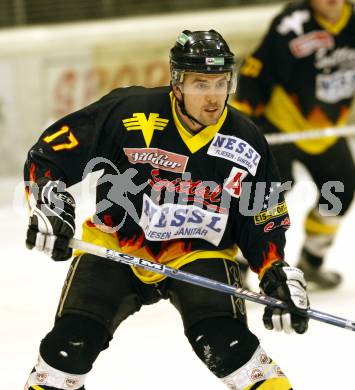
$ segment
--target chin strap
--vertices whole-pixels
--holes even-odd
[[[187,116],[190,120],[202,126],[202,128],[206,127],[206,125],[197,120],[197,119],[187,112],[184,101],[184,96],[182,92],[180,91],[182,96],[182,100],[180,101],[175,94],[173,89],[172,89],[176,100],[179,107],[183,115]]]
[[[178,104],[180,109],[182,113],[183,114],[189,118],[189,119],[195,123],[196,123],[202,126],[202,128],[206,127],[206,125],[205,125],[199,121],[197,119],[187,112],[184,101],[184,96],[182,93],[182,99],[181,101],[176,98],[177,104]]]

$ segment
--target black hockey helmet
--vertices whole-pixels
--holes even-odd
[[[234,92],[236,84],[236,73],[235,56],[230,50],[228,45],[221,35],[216,30],[202,31],[194,31],[184,30],[178,37],[173,48],[170,51],[170,57],[171,79],[172,83],[176,85],[183,82],[184,72],[211,73],[211,74],[226,73],[230,73],[228,93]]]

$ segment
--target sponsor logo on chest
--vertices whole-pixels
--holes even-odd
[[[226,227],[228,216],[227,214],[215,213],[203,209],[194,205],[183,205],[168,203],[157,205],[144,193],[143,200],[143,205],[141,217],[139,223],[143,230],[146,238],[151,241],[162,241],[176,239],[187,239],[194,238],[206,240],[216,246],[220,243]]]
[[[324,102],[332,104],[337,102],[343,99],[351,99],[354,94],[355,88],[355,70],[342,70],[342,69],[338,71],[331,74],[321,74],[317,75],[316,80],[316,97],[320,100]]]
[[[213,156],[223,158],[238,164],[245,167],[254,177],[261,157],[259,153],[250,145],[244,140],[234,136],[225,135],[221,134],[216,134],[213,140],[208,149],[207,154]]]
[[[156,131],[163,131],[169,123],[169,119],[161,118],[159,113],[149,113],[148,119],[144,113],[133,113],[133,116],[130,118],[123,119],[122,122],[127,131],[142,131],[143,136],[147,147],[149,147],[154,133]]]
[[[165,192],[165,197],[169,196],[170,193],[172,195],[179,194],[180,201],[184,203],[191,202],[198,203],[202,206],[203,205],[212,210],[220,212],[227,212],[227,210],[219,205],[221,204],[222,185],[210,181],[205,183],[201,180],[194,181],[190,179],[184,179],[179,177],[171,181],[160,177],[158,168],[151,171],[151,178],[149,178],[147,182],[155,193],[160,193]]]
[[[290,41],[289,46],[292,53],[296,58],[301,58],[309,56],[315,52],[319,49],[329,49],[335,46],[334,39],[328,32],[324,31],[314,31],[309,33],[305,34]]]
[[[188,161],[188,157],[186,156],[170,152],[162,149],[154,148],[124,148],[124,152],[126,155],[130,163],[135,164],[149,164],[153,167],[168,171],[179,173],[184,173]]]

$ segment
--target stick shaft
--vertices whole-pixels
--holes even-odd
[[[346,126],[342,127],[338,127],[319,129],[310,130],[298,132],[284,133],[278,133],[266,134],[265,136],[267,140],[270,145],[281,144],[300,141],[309,139],[313,139],[336,136],[355,136],[355,126]]]
[[[237,288],[233,286],[204,277],[173,268],[166,265],[154,262],[106,248],[76,239],[71,239],[70,247],[81,250],[87,253],[136,267],[142,268],[178,280],[207,288],[223,293],[227,294],[260,304],[284,309],[288,307],[286,303],[277,299],[241,288]],[[308,309],[307,314],[309,318],[350,330],[355,331],[355,322],[312,309]]]

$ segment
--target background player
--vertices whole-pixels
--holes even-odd
[[[355,86],[355,20],[354,5],[344,0],[311,0],[291,3],[275,18],[259,46],[242,64],[236,99],[233,105],[253,118],[266,133],[275,132],[292,132],[345,125],[349,113],[349,108],[354,96]],[[305,223],[306,237],[298,265],[304,272],[306,279],[313,282],[319,288],[334,288],[342,281],[339,273],[322,269],[325,257],[334,239],[343,215],[347,212],[353,199],[355,180],[354,164],[350,150],[345,139],[335,136],[326,138],[298,141],[292,144],[274,145],[272,150],[278,164],[282,181],[293,180],[292,163],[297,160],[307,167],[319,191],[319,198],[317,203],[307,216]],[[337,196],[339,207],[334,207],[331,202]],[[324,213],[321,204],[330,210]]]

